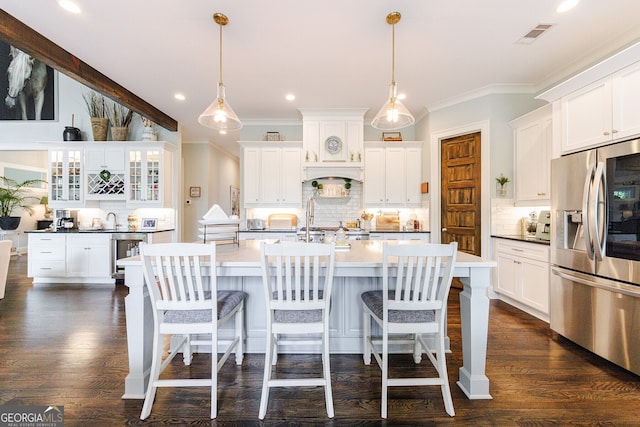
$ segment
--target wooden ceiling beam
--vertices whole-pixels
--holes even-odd
[[[82,61],[0,8],[0,38],[17,48],[40,60],[49,66],[66,75],[108,97],[156,123],[169,131],[177,131],[177,121],[98,71]]]

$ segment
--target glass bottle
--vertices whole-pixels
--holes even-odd
[[[341,245],[346,245],[346,231],[343,226],[343,225],[341,220],[338,229],[336,233],[336,245],[340,246]]]

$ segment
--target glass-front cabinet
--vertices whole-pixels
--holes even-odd
[[[170,169],[171,163],[166,157],[170,155],[167,151],[160,148],[147,148],[143,149],[130,149],[127,153],[127,174],[126,178],[127,182],[127,205],[137,207],[161,207],[165,204],[170,204],[170,188],[169,181],[164,179],[164,177],[171,177]]]
[[[49,150],[49,175],[50,179],[49,186],[49,204],[53,207],[82,207],[84,203],[83,196],[83,177],[82,173],[83,159],[83,149],[75,148],[77,149],[55,149]]]

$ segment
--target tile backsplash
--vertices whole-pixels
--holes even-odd
[[[502,235],[518,235],[522,233],[522,218],[529,218],[530,212],[535,212],[538,217],[540,210],[548,210],[549,206],[521,207],[513,206],[513,199],[492,199],[491,204],[491,233]]]

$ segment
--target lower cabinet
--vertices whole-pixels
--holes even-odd
[[[426,242],[430,242],[430,233],[418,232],[370,232],[369,237],[370,240],[421,240]]]
[[[494,287],[494,291],[504,297],[506,301],[543,320],[548,321],[549,307],[549,247],[545,245],[501,239],[495,239],[495,255],[497,263],[497,279]]]
[[[28,233],[28,277],[33,278],[33,283],[87,283],[114,284],[116,280],[112,278],[111,234],[107,233],[80,234],[76,233],[63,234],[59,233]]]

